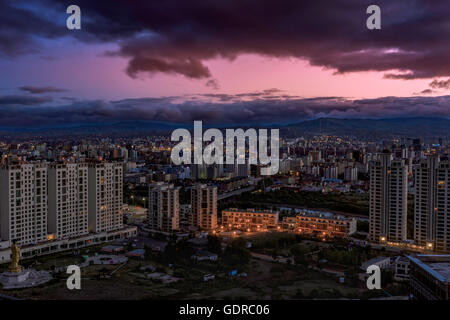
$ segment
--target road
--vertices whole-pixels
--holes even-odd
[[[278,257],[275,259],[271,256],[269,255],[256,253],[254,252],[250,252],[253,258],[255,258],[266,261],[271,262],[275,262],[287,264],[289,259],[292,264],[294,260],[294,257],[287,257],[289,258],[283,257]],[[320,271],[338,276],[339,277],[344,277],[344,272],[325,268],[309,267],[315,270]]]
[[[252,191],[256,188],[254,186],[250,186],[248,187],[236,190],[231,192],[220,194],[218,196],[218,200],[222,200],[233,196],[239,195],[245,192]]]
[[[7,295],[3,294],[0,293],[0,300],[23,300],[23,299]]]

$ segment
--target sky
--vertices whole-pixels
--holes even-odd
[[[381,9],[381,30],[366,29],[367,8],[373,1],[357,0],[313,1],[283,0],[279,1],[257,0],[168,0],[164,1],[142,0],[89,1],[85,0],[57,1],[0,0],[0,121],[0,126],[28,126],[60,123],[129,120],[144,120],[182,122],[200,120],[222,123],[293,122],[320,117],[361,118],[420,116],[450,117],[450,69],[450,7],[446,1],[430,0],[381,0],[376,2]],[[76,3],[81,9],[81,30],[68,30],[66,26],[66,7]]]

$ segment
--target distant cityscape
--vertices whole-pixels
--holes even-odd
[[[289,266],[299,264],[336,276],[340,284],[360,287],[366,277],[363,270],[369,265],[377,265],[392,273],[392,283],[386,284],[410,299],[448,299],[450,260],[450,164],[448,158],[450,144],[442,138],[427,144],[417,139],[399,139],[370,142],[335,136],[322,135],[309,138],[281,139],[280,170],[276,176],[260,176],[260,166],[247,164],[205,165],[173,165],[170,161],[170,151],[173,143],[162,137],[119,139],[97,138],[51,143],[40,141],[1,144],[0,195],[0,261],[5,265],[11,261],[11,246],[14,241],[21,249],[21,259],[33,264],[47,256],[72,255],[96,246],[104,253],[123,254],[132,260],[158,262],[172,260],[169,266],[180,258],[167,247],[188,246],[194,261],[226,261],[227,254],[239,262],[226,262],[232,272],[250,277],[251,268],[245,266],[250,260],[261,259],[266,262]],[[340,244],[338,251],[366,250],[367,261],[358,260],[349,263],[333,256],[333,246]],[[280,242],[318,243],[313,247],[281,249]],[[435,288],[422,280],[424,275],[436,278],[442,291],[437,297]],[[167,273],[167,284],[183,280],[171,270],[154,277],[158,278]],[[252,245],[270,235],[276,247]],[[202,281],[211,281],[217,276],[207,265]],[[106,262],[114,264],[114,259],[105,255]],[[53,265],[53,274],[61,269]]]

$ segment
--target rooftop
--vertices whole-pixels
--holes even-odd
[[[259,209],[249,208],[245,209],[231,208],[227,208],[229,209],[224,209],[223,212],[230,212],[249,213],[254,213],[271,214],[277,214],[280,212],[267,209]]]
[[[408,258],[423,269],[428,272],[440,281],[445,282],[450,282],[450,255],[417,255],[415,256],[408,256]]]
[[[378,256],[366,261],[363,264],[362,262],[361,269],[363,270],[367,270],[367,268],[371,265],[373,265],[390,258],[385,256]]]

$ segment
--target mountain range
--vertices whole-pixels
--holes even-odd
[[[414,138],[418,137],[427,138],[439,138],[450,139],[450,119],[428,117],[415,117],[411,118],[367,119],[350,119],[322,118],[287,124],[263,124],[259,127],[274,128],[280,128],[281,137],[290,137],[309,136],[323,134],[329,135],[350,136],[375,139],[398,137]],[[192,129],[193,124],[183,124],[146,121],[123,121],[119,122],[97,123],[73,123],[68,125],[33,127],[0,127],[0,137],[37,136],[47,136],[108,135],[150,135],[157,134],[164,135],[178,128]],[[246,125],[210,125],[209,127],[226,128],[246,128]],[[209,126],[204,123],[204,128]],[[253,128],[259,128],[255,124]]]
[[[343,136],[342,135],[371,138],[409,137],[413,138],[417,137],[428,138],[446,138],[450,137],[450,119],[442,118],[432,118],[419,117],[415,118],[400,118],[378,119],[347,119],[325,118],[316,119],[292,124],[285,126],[280,130],[289,136],[304,136],[322,134]]]

